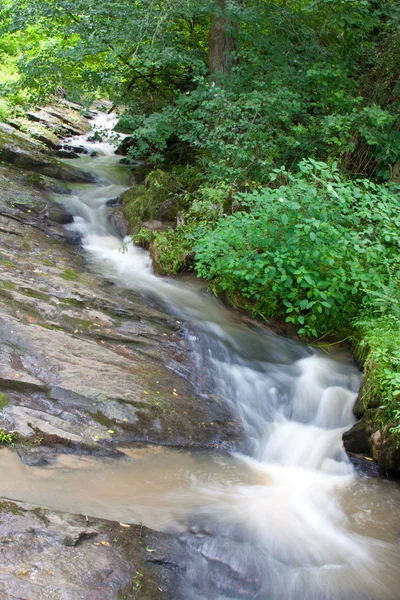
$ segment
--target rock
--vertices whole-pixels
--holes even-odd
[[[349,458],[354,467],[359,474],[365,475],[369,477],[382,477],[381,471],[377,463],[369,457],[357,454],[349,454]]]
[[[146,221],[142,223],[142,227],[151,231],[160,231],[165,229],[165,225],[160,221],[156,220],[152,220],[150,221]]]
[[[129,223],[123,212],[122,207],[116,206],[110,211],[109,220],[119,235],[123,237],[123,238],[129,235]]]
[[[57,136],[53,135],[49,132],[44,132],[34,128],[30,127],[28,131],[31,136],[39,141],[49,148],[53,150],[59,150],[61,147],[61,140]]]
[[[64,144],[62,149],[78,154],[88,154],[89,152],[88,148],[84,146],[80,145],[76,145]]]
[[[52,105],[46,106],[34,111],[29,111],[25,114],[29,120],[43,124],[46,128],[55,133],[60,137],[64,137],[84,134],[90,130],[90,126],[86,118],[75,109],[77,105],[73,105],[64,100],[60,100],[56,106]]]
[[[391,181],[395,181],[394,182],[399,184],[400,182],[400,160],[396,160],[398,161],[393,165],[391,176]]]
[[[98,111],[108,113],[113,109],[113,103],[108,100],[103,99],[101,100],[95,100],[92,104],[91,108],[96,111]]]
[[[59,150],[58,149],[57,156],[60,158],[71,159],[75,159],[79,158],[79,154],[76,153],[72,151],[67,150],[63,148]]]
[[[360,420],[368,408],[378,408],[382,402],[380,396],[375,391],[375,384],[371,378],[364,378],[360,388],[358,396],[355,404],[353,410],[354,415]]]
[[[126,136],[125,138],[121,140],[117,147],[116,154],[124,156],[127,156],[129,149],[134,146],[134,141],[131,136]]]
[[[54,598],[58,600],[126,600],[173,599],[166,589],[162,578],[148,562],[147,541],[148,531],[134,525],[125,529],[119,525],[108,521],[52,511],[48,509],[3,499],[0,503],[0,597],[12,600]],[[133,585],[138,572],[141,576],[140,586]]]
[[[150,172],[154,170],[154,165],[147,163],[137,163],[132,168],[133,178],[136,185],[139,185],[143,183]]]
[[[380,454],[381,456],[382,446],[382,433],[379,429],[371,436],[370,440],[370,444],[372,455],[372,456],[376,462],[379,462]]]
[[[343,440],[346,451],[356,454],[362,454],[370,456],[371,454],[371,436],[380,428],[375,422],[375,417],[376,411],[373,409],[368,409],[360,421],[354,425],[351,429],[343,434]]]
[[[73,217],[69,210],[62,204],[54,202],[50,202],[46,209],[44,213],[44,217],[56,223],[63,225],[69,224],[73,222]]]
[[[17,129],[25,131],[30,137],[38,141],[51,150],[57,150],[61,148],[62,144],[62,140],[57,137],[54,133],[45,127],[38,123],[34,123],[24,118],[21,118],[10,121],[8,123]]]
[[[20,168],[38,172],[49,177],[66,181],[84,183],[93,182],[95,179],[94,175],[72,166],[66,165],[59,161],[51,157],[47,149],[38,142],[34,141],[30,137],[6,124],[0,122],[0,156],[1,160],[11,163]]]
[[[389,430],[396,424],[392,424],[374,433],[371,438],[371,447],[373,458],[378,464],[381,470],[381,472],[385,474],[399,476],[400,474],[400,447],[398,434],[393,433]]]
[[[161,533],[134,523],[127,524],[81,515],[75,515],[0,497],[0,596],[12,600],[40,600],[47,598],[62,600],[174,600],[196,600],[213,597],[247,598],[266,597],[269,589],[263,556],[253,544],[228,535],[201,531],[197,533],[186,531],[182,535]]]
[[[40,190],[51,192],[62,195],[70,194],[70,190],[67,185],[59,181],[52,178],[41,175],[38,173],[29,173],[25,178],[26,184],[34,187]]]
[[[183,207],[182,203],[183,201],[181,197],[177,196],[172,196],[174,197],[169,198],[160,204],[157,210],[156,217],[161,221],[168,221],[170,222],[176,220],[181,211]]]
[[[120,197],[117,197],[107,200],[106,205],[110,207],[115,207],[120,205]]]
[[[186,341],[172,317],[145,305],[138,295],[106,284],[102,279],[88,273],[84,259],[66,241],[66,233],[58,223],[70,217],[55,203],[20,183],[16,170],[0,168],[0,240],[4,262],[0,264],[0,332],[3,342],[0,353],[0,386],[10,398],[9,404],[0,411],[0,427],[17,430],[25,437],[37,430],[65,441],[65,447],[54,447],[54,453],[61,451],[76,452],[84,446],[102,452],[122,443],[147,442],[186,446],[219,447],[241,443],[241,429],[224,402],[216,398],[200,398],[181,374],[186,371],[180,357],[187,355]],[[24,455],[34,452],[28,448]]]

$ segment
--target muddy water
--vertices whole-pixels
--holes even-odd
[[[63,456],[55,465],[44,468],[23,466],[12,452],[2,451],[3,463],[12,477],[1,480],[0,494],[58,509],[135,523],[178,533],[186,529],[207,533],[200,570],[207,577],[204,556],[232,565],[243,574],[243,579],[257,582],[254,593],[246,596],[263,600],[333,600],[396,599],[400,598],[399,539],[400,491],[394,483],[357,476],[342,448],[342,435],[354,422],[352,410],[360,384],[360,374],[347,356],[335,360],[301,344],[278,337],[258,327],[242,324],[214,299],[194,286],[155,277],[148,254],[130,244],[121,252],[123,241],[110,222],[107,202],[127,187],[129,172],[119,164],[108,141],[94,146],[100,155],[96,159],[81,157],[81,167],[94,169],[102,178],[101,184],[76,187],[68,200],[76,218],[69,227],[81,236],[83,248],[93,269],[121,286],[132,289],[161,304],[185,323],[191,354],[193,383],[200,394],[217,393],[229,403],[242,423],[246,434],[246,453],[229,455],[150,448],[130,450],[121,461]],[[232,581],[210,587],[204,600],[243,597],[242,582]],[[100,125],[113,125],[112,118],[103,116]]]

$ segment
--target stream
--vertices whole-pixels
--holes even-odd
[[[199,395],[216,394],[229,404],[245,431],[245,443],[242,452],[228,453],[215,450],[189,451],[154,446],[120,449],[126,457],[120,460],[81,456],[61,455],[53,466],[41,467],[24,465],[12,450],[1,450],[4,471],[13,475],[3,480],[0,492],[6,497],[54,508],[129,523],[140,522],[151,528],[172,533],[203,536],[202,558],[188,578],[209,580],[209,587],[197,600],[218,600],[246,598],[265,600],[394,600],[400,597],[399,541],[400,489],[396,483],[357,474],[342,447],[342,434],[356,422],[352,412],[362,377],[349,355],[339,350],[334,358],[297,341],[282,338],[248,321],[241,320],[196,283],[162,279],[153,273],[149,253],[128,243],[121,252],[124,241],[112,223],[107,203],[129,187],[130,169],[120,164],[110,140],[90,144],[83,135],[75,141],[98,152],[98,157],[82,156],[74,163],[101,176],[100,184],[71,185],[71,194],[65,201],[75,216],[68,228],[79,236],[91,269],[106,279],[142,295],[145,301],[154,302],[180,321],[186,333],[193,386]],[[96,126],[113,128],[114,116],[99,115]],[[218,574],[207,572],[207,556],[221,562]],[[234,580],[223,567],[226,563],[241,576]]]

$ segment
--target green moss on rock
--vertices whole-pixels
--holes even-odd
[[[10,404],[10,400],[9,397],[2,393],[0,393],[0,409],[4,409],[6,407]]]

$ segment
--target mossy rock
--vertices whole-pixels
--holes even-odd
[[[367,410],[372,408],[377,409],[381,405],[382,401],[379,394],[377,392],[376,385],[374,381],[373,377],[367,375],[363,380],[362,384],[360,388],[358,396],[355,404],[353,410],[354,415],[359,419],[361,419]]]
[[[397,433],[392,433],[390,430],[392,426],[388,425],[382,429],[375,432],[371,439],[372,454],[379,466],[382,472],[391,475],[400,475],[400,435]]]
[[[0,409],[4,409],[6,407],[10,404],[10,400],[9,397],[2,393],[0,393]]]
[[[379,430],[379,426],[376,421],[377,415],[377,409],[368,409],[365,413],[361,420],[356,423],[351,429],[343,434],[343,440],[346,451],[357,454],[371,455],[371,438],[374,433]]]

